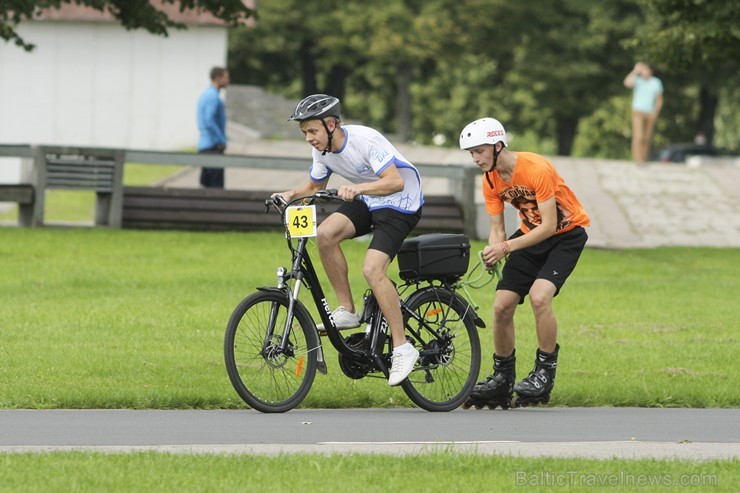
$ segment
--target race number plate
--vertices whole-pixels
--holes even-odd
[[[287,208],[286,213],[286,224],[288,232],[291,237],[315,237],[317,233],[316,210],[315,205],[309,205],[307,206],[295,206]]]

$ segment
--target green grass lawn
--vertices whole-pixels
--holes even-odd
[[[474,482],[476,491],[605,491],[694,491],[735,492],[739,479],[738,460],[697,462],[650,460],[596,460],[539,458],[534,459],[439,452],[400,457],[356,454],[323,456],[315,454],[295,454],[276,456],[230,455],[177,455],[150,453],[112,454],[71,452],[67,453],[0,455],[0,490],[18,492],[127,492],[138,491],[161,492],[179,491],[198,492],[226,491],[315,492],[338,491],[367,492],[455,492],[473,488],[469,483]]]
[[[222,337],[232,307],[257,286],[274,284],[275,267],[289,263],[280,234],[143,232],[100,229],[0,229],[0,408],[245,408],[229,384],[223,364]],[[561,363],[551,405],[570,406],[603,405],[727,407],[740,406],[736,352],[740,266],[737,249],[677,248],[623,251],[588,250],[554,306],[560,322]],[[599,460],[497,457],[442,453],[409,456],[296,454],[280,456],[62,453],[0,454],[0,491],[26,492],[47,491],[256,491],[267,487],[272,491],[357,491],[444,492],[460,490],[475,477],[474,487],[494,491],[604,490],[678,491],[736,491],[739,461]],[[303,407],[412,406],[400,389],[390,389],[383,379],[350,380],[341,374],[334,351],[327,351],[329,376],[319,375]],[[46,217],[49,222],[91,221],[94,214],[93,192],[51,191],[47,195]],[[527,374],[536,348],[532,313],[526,304],[518,311],[518,375]],[[490,372],[493,285],[472,293],[489,328],[481,330],[485,358],[481,375]],[[180,168],[127,164],[125,182],[129,185],[150,185]],[[349,242],[345,245],[350,265],[359,266],[367,244]],[[358,266],[350,275],[358,303],[365,288]],[[13,211],[0,215],[0,221],[17,218]]]
[[[0,362],[0,408],[240,408],[245,406],[230,386],[223,364],[222,345],[224,329],[233,307],[257,286],[274,284],[276,266],[289,264],[284,240],[279,233],[197,233],[51,228],[32,229],[0,228]],[[740,266],[737,249],[666,248],[650,250],[611,251],[588,249],[554,305],[560,324],[561,355],[552,406],[645,406],[738,407],[737,323],[740,307],[735,297],[740,290]],[[412,406],[401,389],[388,387],[383,379],[350,380],[341,373],[334,352],[327,351],[329,376],[319,375],[303,406],[316,407]],[[536,344],[531,310],[526,302],[517,313],[518,374],[523,377],[531,368]],[[484,347],[483,376],[490,371],[493,286],[472,292],[489,327],[480,332]],[[349,241],[345,246],[350,266],[359,266],[367,244]],[[358,267],[351,274],[355,296],[359,303],[365,285]]]

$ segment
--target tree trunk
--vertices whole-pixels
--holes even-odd
[[[702,83],[700,90],[700,112],[697,123],[697,136],[699,133],[703,134],[708,145],[712,144],[715,132],[714,123],[717,105],[718,105],[718,95],[713,89]]]
[[[567,156],[571,155],[573,143],[577,132],[578,118],[567,117],[556,118],[557,132],[557,154],[563,156]]]
[[[309,41],[305,41],[301,46],[300,51],[300,55],[302,70],[302,82],[303,96],[307,96],[318,92],[316,78],[316,67],[313,52],[313,43]]]
[[[341,63],[337,65],[333,65],[330,71],[325,93],[338,98],[343,102],[345,93],[346,81],[349,71],[347,67]]]
[[[412,109],[410,88],[413,77],[413,68],[411,64],[407,63],[403,63],[397,66],[397,73],[396,82],[397,86],[396,109],[398,128],[397,132],[399,139],[403,142],[407,142],[411,136],[412,116]]]

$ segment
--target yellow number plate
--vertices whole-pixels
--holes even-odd
[[[306,206],[297,206],[289,207],[286,212],[286,224],[288,232],[291,237],[315,237],[317,228],[316,217],[316,210],[315,205],[310,205]]]

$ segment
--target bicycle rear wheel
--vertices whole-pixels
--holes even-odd
[[[404,311],[406,334],[421,354],[416,367],[402,385],[403,390],[414,403],[425,410],[441,412],[453,410],[463,403],[476,383],[480,369],[481,353],[479,337],[473,319],[468,312],[474,308],[447,289],[434,288],[413,294],[406,303],[415,316]]]
[[[227,373],[236,392],[251,407],[265,413],[284,412],[294,408],[305,398],[314,380],[317,367],[318,336],[308,313],[297,302],[289,332],[284,333],[287,319],[288,296],[278,291],[259,291],[247,297],[236,307],[227,325],[224,342],[224,351]]]

